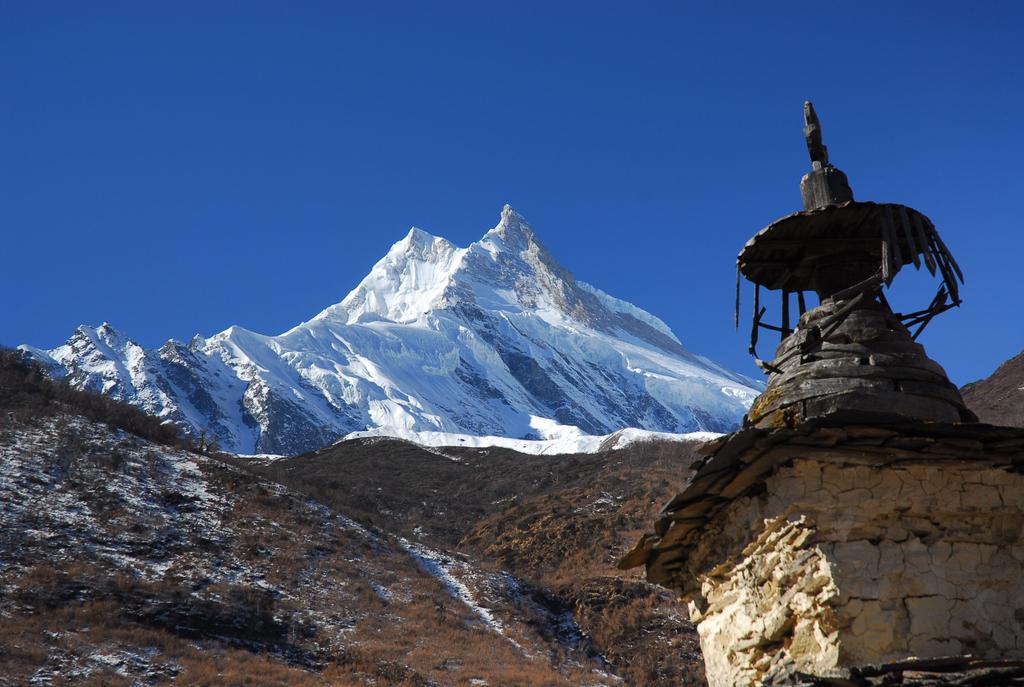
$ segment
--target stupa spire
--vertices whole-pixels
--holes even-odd
[[[823,144],[821,124],[811,102],[807,100],[804,104],[804,133],[813,169],[802,178],[800,186],[805,211],[818,210],[829,206],[841,204],[853,200],[853,194],[845,174],[829,162],[827,147]]]
[[[761,426],[793,423],[834,414],[870,414],[952,421],[971,418],[957,391],[937,364],[928,359],[915,339],[934,316],[961,303],[958,284],[963,276],[931,221],[920,212],[900,204],[855,201],[845,174],[830,162],[817,112],[809,101],[804,103],[804,133],[812,168],[800,181],[804,210],[779,219],[752,237],[737,258],[738,271],[755,285],[750,352],[770,376],[767,391],[755,401],[747,420]],[[926,308],[905,314],[892,312],[883,291],[906,264],[925,267],[942,278],[936,296]],[[778,332],[783,340],[770,363],[757,357],[758,336],[762,329]],[[777,325],[763,321],[768,308],[761,306],[761,288],[781,291],[781,322]],[[806,291],[819,300],[819,306],[808,309]],[[797,317],[790,317],[795,295]]]

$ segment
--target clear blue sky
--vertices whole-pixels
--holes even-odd
[[[747,319],[737,334],[732,325],[734,257],[745,241],[766,223],[800,207],[798,179],[808,166],[801,130],[802,100],[815,101],[833,161],[846,171],[858,199],[905,202],[930,215],[966,272],[965,305],[934,322],[922,340],[958,384],[989,374],[996,364],[1024,348],[1022,308],[1024,148],[1024,3],[819,3],[498,3],[0,2],[0,215],[3,255],[0,344],[59,345],[79,323],[110,322],[147,346],[235,325],[277,334],[342,298],[412,224],[466,246],[496,222],[502,203],[510,203],[530,220],[547,246],[575,275],[664,318],[689,348],[756,375],[746,353]],[[932,294],[905,273],[895,282],[895,301],[923,307]]]

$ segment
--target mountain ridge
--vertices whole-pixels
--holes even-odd
[[[976,413],[980,421],[999,425],[1024,427],[1024,350],[1001,363],[993,373],[985,378],[965,385],[960,389],[965,402],[971,410]]]
[[[735,426],[760,385],[687,350],[664,322],[641,309],[576,280],[541,243],[527,221],[506,204],[498,224],[465,248],[413,227],[342,300],[278,336],[266,336],[235,325],[207,338],[197,336],[188,344],[172,340],[149,351],[106,323],[94,328],[80,326],[66,343],[48,351],[22,346],[36,360],[77,387],[105,392],[177,424],[189,433],[215,435],[223,448],[242,453],[296,453],[321,447],[352,432],[372,431],[410,437],[422,431],[530,439],[548,439],[538,428],[538,418],[598,436],[629,427],[661,432],[725,431]]]

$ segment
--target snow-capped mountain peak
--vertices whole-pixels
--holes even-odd
[[[531,242],[535,242],[536,237],[532,228],[526,219],[513,209],[511,205],[505,204],[502,210],[499,223],[485,234],[480,242],[498,250],[507,247],[514,250],[522,250],[527,248]]]
[[[119,351],[123,351],[134,343],[129,338],[118,331],[108,322],[104,321],[100,326],[94,328],[82,325],[76,328],[75,333],[77,339],[83,345],[90,345],[110,348]]]
[[[327,309],[318,315],[315,320],[328,319],[339,320],[351,324],[381,320],[398,323],[410,323],[418,320],[433,307],[442,294],[453,272],[457,269],[465,250],[458,248],[444,238],[434,236],[414,226],[403,239],[395,243],[360,283],[338,304]]]
[[[499,223],[476,242],[464,249],[414,226],[402,240],[395,243],[364,279],[339,304],[330,307],[314,318],[340,320],[350,324],[384,321],[404,324],[422,321],[425,315],[436,309],[482,300],[493,306],[499,301],[506,307],[536,307],[541,294],[551,296],[555,302],[564,300],[565,283],[573,278],[541,245],[529,223],[509,205],[504,205]]]
[[[687,351],[663,321],[641,309],[576,280],[543,246],[526,220],[506,204],[498,224],[465,249],[415,227],[396,243],[344,299],[280,336],[267,336],[233,326],[207,339],[197,335],[188,346],[171,340],[160,349],[146,350],[105,323],[98,328],[80,327],[67,343],[50,351],[22,347],[77,386],[105,391],[179,424],[190,432],[216,435],[224,448],[244,453],[291,453],[316,448],[351,432],[368,431],[411,437],[430,432],[537,439],[537,418],[599,436],[629,427],[662,432],[723,431],[733,428],[756,394],[759,384]]]

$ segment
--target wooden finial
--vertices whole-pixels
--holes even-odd
[[[812,164],[812,171],[801,179],[801,190],[805,211],[818,210],[833,205],[838,205],[853,199],[853,195],[844,173],[829,162],[827,148],[822,141],[821,125],[811,101],[805,101],[803,110],[805,126],[803,130]]]
[[[804,133],[813,168],[820,169],[828,165],[828,152],[822,141],[821,125],[810,100],[804,102]]]

